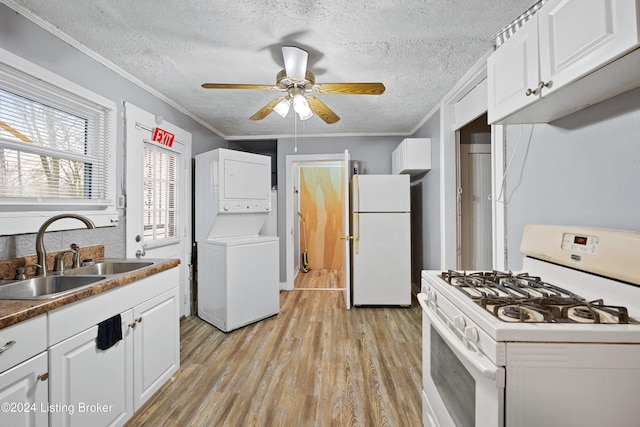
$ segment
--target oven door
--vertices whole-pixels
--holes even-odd
[[[429,302],[426,294],[420,293],[417,298],[422,308],[423,348],[423,426],[446,427],[463,427],[472,426],[504,427],[504,403],[505,371],[503,367],[496,366],[484,355],[465,339],[460,329],[456,328],[453,320],[433,302]]]

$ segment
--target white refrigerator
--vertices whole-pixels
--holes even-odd
[[[407,306],[411,305],[411,291],[410,180],[409,175],[355,175],[353,179],[352,204],[352,233],[354,238],[352,248],[352,281],[354,305],[396,305]]]

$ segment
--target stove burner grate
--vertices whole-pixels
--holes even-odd
[[[618,306],[605,305],[603,299],[564,307],[562,311],[562,316],[573,319],[574,321],[584,323],[616,323],[627,324],[631,322],[626,307]]]
[[[499,319],[506,322],[584,323],[636,323],[629,317],[626,307],[605,305],[602,299],[588,302],[583,298],[567,290],[543,281],[538,277],[526,273],[516,274],[509,272],[492,271],[468,273],[450,270],[442,273],[440,277]]]

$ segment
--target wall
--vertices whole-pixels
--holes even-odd
[[[640,89],[636,89],[548,124],[524,125],[511,125],[506,127],[507,162],[513,156],[513,161],[509,168],[504,193],[501,197],[506,204],[508,268],[517,271],[522,266],[522,257],[519,253],[519,245],[524,225],[529,223],[562,224],[640,231],[640,192],[637,187],[640,180]]]
[[[412,280],[414,284],[420,286],[420,274],[423,269],[439,269],[441,261],[440,240],[440,187],[441,183],[440,150],[440,112],[436,111],[427,121],[412,137],[419,138],[431,138],[431,150],[432,168],[426,174],[413,178],[411,183],[412,233]]]
[[[171,106],[55,36],[18,14],[3,4],[0,4],[0,47],[103,96],[118,103],[117,144],[117,195],[122,194],[124,176],[123,169],[125,151],[122,108],[123,101],[127,101],[153,114],[163,116],[165,120],[191,133],[192,137],[192,156],[224,145],[224,141],[219,136]],[[70,241],[82,245],[105,244],[105,256],[112,257],[124,256],[125,224],[124,212],[119,210],[120,224],[116,227],[112,227],[87,231],[82,230],[48,233],[44,243],[49,251],[65,248]],[[35,235],[0,236],[0,258],[11,258],[34,253]]]

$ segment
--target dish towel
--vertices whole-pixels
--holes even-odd
[[[120,313],[103,321],[98,324],[98,332],[96,342],[98,349],[105,350],[116,344],[116,343],[122,339],[122,326]]]

